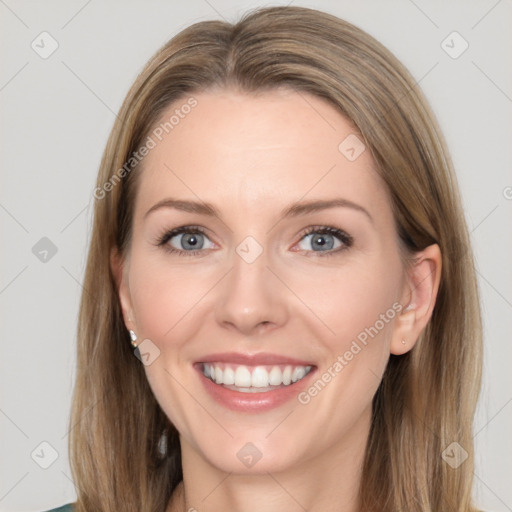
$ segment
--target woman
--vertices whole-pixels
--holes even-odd
[[[324,511],[475,511],[471,496],[473,463],[472,421],[480,386],[482,328],[473,259],[454,172],[438,126],[413,78],[389,51],[363,31],[331,15],[300,7],[272,7],[256,10],[234,25],[218,21],[198,23],[182,31],[154,55],[129,91],[108,141],[95,188],[95,216],[80,312],[77,375],[71,419],[70,461],[78,496],[74,511],[294,510]]]

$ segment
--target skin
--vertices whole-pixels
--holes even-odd
[[[371,403],[391,354],[403,354],[412,348],[431,316],[440,281],[441,257],[438,245],[427,247],[409,272],[401,261],[390,201],[368,150],[351,162],[337,149],[341,141],[357,131],[332,105],[317,97],[284,89],[253,96],[228,89],[194,94],[199,104],[146,156],[135,206],[132,243],[126,259],[113,252],[111,257],[126,326],[158,347],[160,354],[145,370],[151,387],[161,407],[180,432],[184,478],[168,504],[167,512],[194,509],[202,512],[223,510],[256,511],[355,511],[363,457],[371,418]],[[257,414],[231,411],[216,403],[204,390],[193,363],[214,352],[275,353],[313,362],[320,377],[350,347],[353,340],[396,303],[414,308],[397,315],[305,406],[294,399],[275,409]],[[200,225],[207,232],[201,254],[193,256],[172,254],[155,245],[159,234],[186,225]],[[353,208],[338,207],[287,219],[280,217],[281,209],[300,200],[327,199],[343,197],[365,208],[371,217]],[[328,257],[303,232],[309,227],[334,226],[353,236],[354,244],[337,253],[333,252],[344,243],[331,235],[325,235],[335,246]],[[213,217],[162,207],[144,216],[152,206],[168,197],[213,203],[221,214]],[[253,236],[264,252],[249,264],[235,250],[247,236]],[[255,465],[247,469],[236,454],[249,441],[263,454]],[[180,234],[166,244],[186,252]],[[169,106],[167,119],[184,100]]]

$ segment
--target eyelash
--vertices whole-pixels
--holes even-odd
[[[180,256],[195,256],[205,252],[204,250],[186,251],[180,250],[170,246],[167,242],[174,237],[181,234],[200,234],[207,236],[206,232],[199,226],[183,226],[169,231],[165,231],[156,241],[156,245],[163,248],[166,252],[176,254]],[[327,234],[335,236],[343,243],[343,246],[333,250],[325,251],[307,251],[317,254],[321,257],[326,257],[334,255],[351,247],[354,241],[353,237],[342,230],[329,226],[313,226],[306,229],[306,230],[301,236],[300,240],[312,233],[321,234]]]

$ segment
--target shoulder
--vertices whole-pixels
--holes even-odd
[[[55,508],[44,512],[74,512],[75,509],[74,504],[75,503],[70,503],[57,508]]]

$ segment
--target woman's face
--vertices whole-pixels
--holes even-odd
[[[313,463],[330,453],[345,459],[365,445],[371,414],[371,403],[389,358],[400,309],[407,305],[409,288],[400,256],[391,208],[383,182],[374,169],[370,151],[365,149],[353,128],[336,109],[316,96],[279,89],[256,96],[226,91],[195,94],[196,106],[182,109],[187,97],[170,106],[163,119],[180,118],[152,139],[156,143],[144,160],[135,207],[131,248],[124,265],[120,291],[126,325],[137,333],[147,378],[159,404],[181,434],[182,449],[197,460],[227,472],[264,473]],[[189,233],[168,233],[186,226]]]

